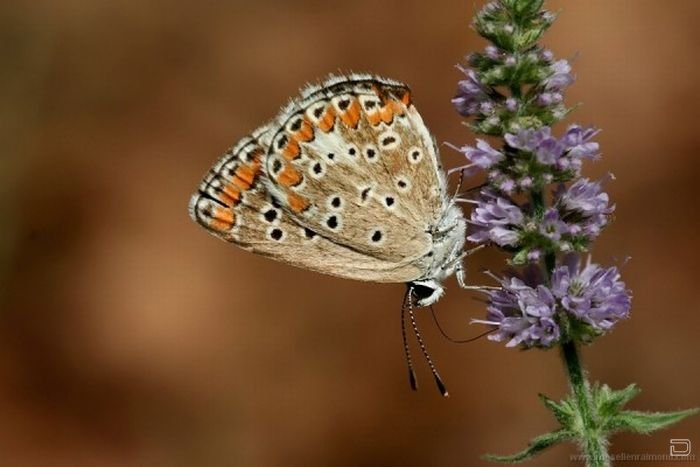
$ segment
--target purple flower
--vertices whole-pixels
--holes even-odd
[[[492,102],[488,101],[485,101],[480,104],[479,109],[482,114],[486,114],[487,115],[493,113],[494,109],[494,106]]]
[[[591,127],[584,128],[578,125],[571,125],[561,139],[561,143],[565,146],[569,156],[576,159],[594,159],[599,157],[599,144],[589,140],[599,133],[598,129]]]
[[[464,146],[458,150],[463,153],[472,164],[484,169],[488,169],[495,164],[501,161],[505,157],[504,154],[498,151],[489,145],[489,143],[481,139],[477,139],[476,147],[468,146]]]
[[[620,275],[616,267],[604,268],[590,262],[590,256],[584,268],[580,269],[580,260],[578,255],[569,255],[566,259],[564,265],[559,266],[553,271],[551,282],[552,293],[561,304],[562,309],[578,320],[589,325],[597,332],[609,331],[616,322],[629,316],[631,304],[631,293],[620,279]]]
[[[539,230],[542,235],[551,241],[556,242],[560,240],[562,235],[568,232],[568,226],[560,219],[558,209],[550,208],[545,212],[541,222],[539,225]]]
[[[500,60],[502,54],[500,50],[496,47],[492,45],[490,45],[485,48],[485,55],[489,58],[493,60]]]
[[[555,62],[550,65],[551,73],[543,82],[546,89],[558,91],[570,85],[574,82],[574,78],[571,72],[571,67],[567,60],[562,59]]]
[[[482,103],[489,101],[485,86],[481,82],[474,69],[466,69],[458,67],[466,75],[466,79],[458,81],[458,88],[456,96],[451,100],[458,113],[464,116],[468,116],[477,115],[480,111]]]
[[[537,104],[543,107],[549,106],[555,104],[559,104],[563,101],[563,97],[561,93],[557,92],[542,92],[537,98]]]
[[[533,263],[537,263],[540,259],[542,254],[541,250],[537,249],[533,249],[528,252],[527,257],[528,262]]]
[[[519,231],[525,218],[519,206],[508,199],[499,195],[488,189],[482,191],[476,207],[472,210],[470,222],[476,229],[468,238],[470,242],[481,243],[491,241],[500,246],[516,245],[519,240]]]
[[[524,129],[515,134],[509,133],[504,136],[504,138],[509,145],[514,148],[526,151],[533,152],[537,149],[542,141],[550,137],[551,133],[551,129],[548,127],[543,127],[537,130],[529,129]]]
[[[551,129],[548,127],[543,127],[536,130],[530,129],[523,129],[516,134],[508,133],[504,137],[509,146],[518,149],[534,153],[538,161],[545,165],[554,165],[562,155],[566,148],[562,143],[551,135]]]
[[[518,106],[518,102],[515,98],[509,97],[511,98],[506,99],[505,104],[506,109],[509,111],[513,112],[517,110]]]
[[[471,322],[496,326],[496,331],[488,336],[490,340],[499,341],[507,341],[506,346],[511,347],[520,346],[525,348],[536,347],[550,347],[559,341],[561,335],[559,327],[555,320],[555,316],[557,304],[555,298],[549,289],[542,284],[532,284],[518,277],[513,276],[498,279],[502,288],[487,291],[488,299],[487,316],[486,320],[475,320]]]
[[[545,165],[554,165],[562,155],[565,148],[558,140],[550,136],[550,137],[545,138],[541,141],[536,149],[535,153],[538,161]]]
[[[614,210],[614,206],[609,206],[609,198],[608,194],[602,191],[602,184],[600,181],[592,182],[588,179],[582,178],[577,180],[567,188],[561,187],[555,192],[556,202],[561,209],[571,211],[576,211],[582,215],[588,217],[611,214]]]
[[[599,132],[593,128],[583,128],[577,125],[571,125],[560,139],[553,137],[549,127],[542,127],[538,129],[524,129],[515,134],[509,133],[503,136],[508,145],[514,148],[533,153],[541,164],[554,167],[560,170],[572,171],[578,175],[583,159],[597,159],[599,147],[598,143],[589,140]],[[547,95],[547,101],[561,97],[559,93],[545,93],[539,97]]]
[[[610,205],[608,194],[602,191],[602,182],[592,182],[584,178],[577,180],[567,188],[561,184],[554,194],[555,204],[563,217],[569,220],[569,233],[573,235],[585,235],[589,241],[598,236],[608,221],[608,216],[613,212],[615,207]]]

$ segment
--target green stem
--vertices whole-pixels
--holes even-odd
[[[592,395],[581,364],[576,343],[571,339],[568,320],[563,316],[562,328],[563,332],[561,348],[567,371],[569,381],[578,413],[580,422],[577,432],[583,453],[586,457],[586,467],[611,467],[607,451],[607,441],[598,424],[596,410],[593,405]],[[543,211],[546,207],[546,202],[542,188],[531,192],[531,199],[534,212]],[[556,266],[556,253],[547,251],[544,258],[545,274],[548,279]]]
[[[581,424],[579,433],[582,450],[586,457],[586,467],[611,467],[607,450],[607,441],[598,424],[596,411],[593,404],[590,387],[585,377],[581,364],[576,343],[572,340],[566,339],[562,345],[562,353],[566,366],[570,384],[573,394]]]

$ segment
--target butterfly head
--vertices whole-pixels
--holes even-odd
[[[444,294],[444,288],[438,280],[434,279],[426,279],[424,280],[418,280],[408,283],[408,287],[412,292],[413,297],[416,301],[415,303],[419,306],[429,306],[438,301]]]

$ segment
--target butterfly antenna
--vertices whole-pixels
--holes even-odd
[[[406,329],[405,318],[405,314],[407,307],[407,303],[409,292],[408,288],[407,290],[402,304],[401,311],[401,329],[403,342],[404,352],[409,374],[409,381],[411,389],[415,391],[418,389],[416,375],[413,366],[410,350],[408,345]]]
[[[449,394],[429,354],[419,331],[414,314],[413,305],[413,288],[410,288],[408,296],[408,305],[407,309],[413,330],[420,348],[433,375],[438,389],[444,397],[448,397]]]
[[[497,330],[495,328],[484,332],[474,337],[469,338],[460,340],[450,337],[444,330],[440,324],[438,320],[433,306],[431,304],[430,308],[433,319],[437,327],[442,335],[449,341],[453,343],[460,344],[472,342],[477,340],[489,334],[490,334]]]

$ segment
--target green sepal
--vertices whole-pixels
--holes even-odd
[[[526,449],[514,454],[505,456],[489,454],[482,456],[483,460],[502,463],[519,463],[530,459],[550,447],[561,442],[570,441],[574,438],[573,433],[563,429],[541,435],[531,440]]]

